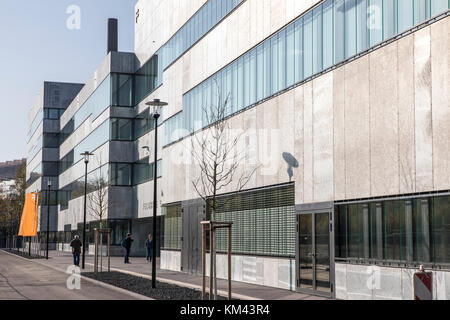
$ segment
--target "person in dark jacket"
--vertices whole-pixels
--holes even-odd
[[[73,257],[75,266],[79,266],[80,255],[81,251],[82,243],[78,235],[75,235],[75,238],[71,241],[70,245],[72,248]]]
[[[149,234],[147,239],[145,243],[145,244],[147,251],[147,255],[146,257],[147,261],[151,262],[152,260],[152,243],[153,239],[152,238],[152,234]]]
[[[125,255],[125,259],[124,263],[130,263],[129,260],[130,251],[132,243],[134,240],[131,235],[132,234],[128,233],[126,238],[124,240],[124,247],[126,251]]]

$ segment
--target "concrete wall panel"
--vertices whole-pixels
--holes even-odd
[[[416,32],[414,36],[414,70],[415,102],[415,117],[416,165],[416,192],[428,191],[433,189],[433,159],[432,122],[431,93],[431,48],[430,43],[431,39],[429,26]]]
[[[433,173],[434,189],[439,190],[448,189],[450,185],[450,110],[450,18],[439,22],[431,26],[431,52],[432,96],[432,113],[433,135]]]
[[[370,129],[369,72],[369,58],[366,56],[344,66],[345,70],[345,147],[346,173],[346,197],[350,199],[355,198],[366,197],[370,195]]]
[[[379,196],[399,193],[398,136],[398,125],[397,88],[397,46],[394,45],[381,48],[370,54],[370,150],[371,196]]]

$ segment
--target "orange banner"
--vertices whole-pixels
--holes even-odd
[[[37,236],[38,216],[38,199],[39,197],[37,193],[31,193],[26,195],[26,198],[21,219],[18,236],[30,237]]]

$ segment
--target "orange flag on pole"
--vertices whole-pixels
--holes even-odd
[[[22,215],[18,234],[19,236],[30,237],[37,236],[38,214],[38,197],[39,199],[38,193],[31,193],[26,195],[26,197]]]

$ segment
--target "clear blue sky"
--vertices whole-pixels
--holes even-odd
[[[54,81],[84,83],[89,79],[106,55],[106,27],[108,18],[119,18],[119,51],[132,52],[134,47],[134,7],[138,0],[0,0],[0,142],[0,162],[26,157],[27,112],[34,101],[44,81]],[[80,28],[71,30],[67,27],[67,20],[72,15],[65,13],[70,5],[77,5],[81,11]]]

